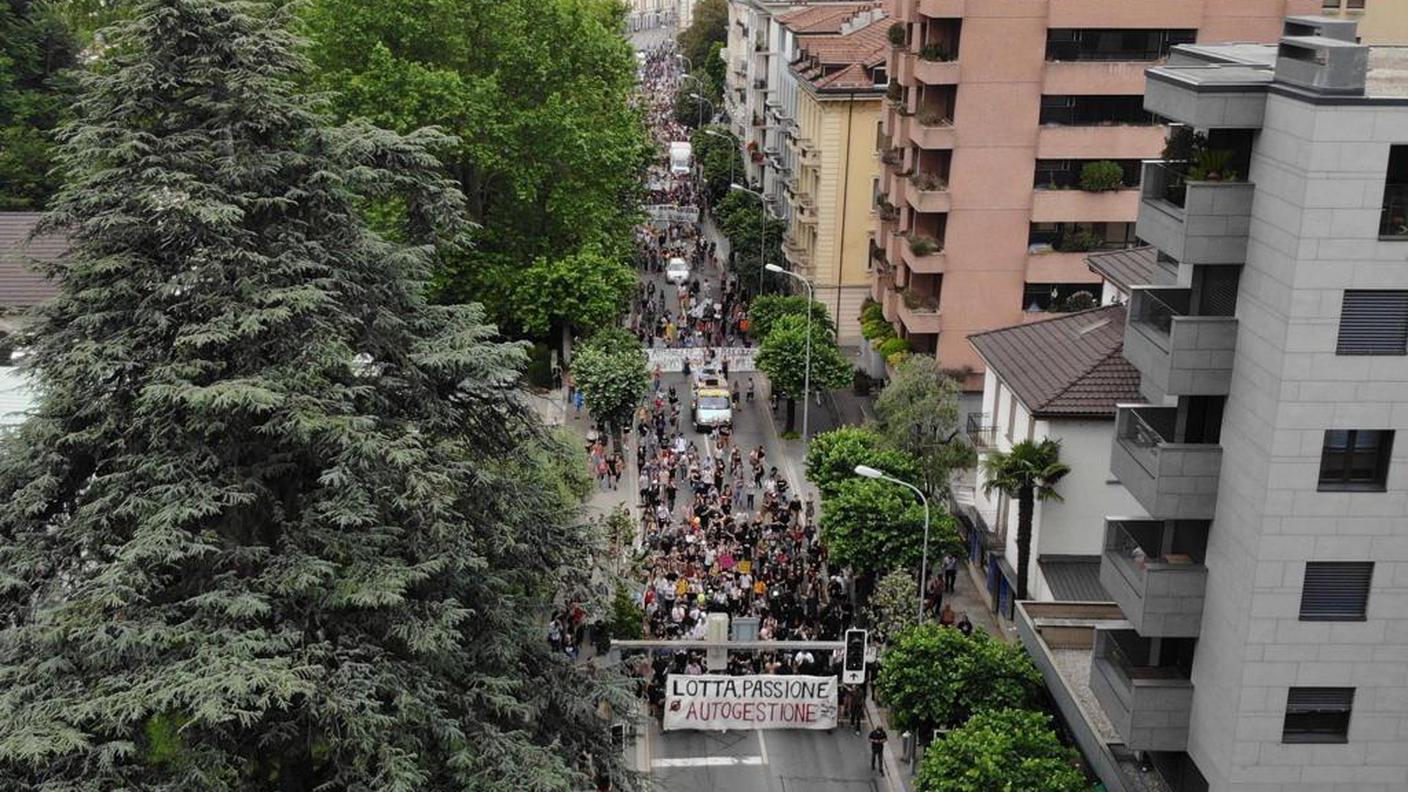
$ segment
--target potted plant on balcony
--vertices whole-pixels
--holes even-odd
[[[1108,160],[1101,160],[1087,163],[1082,167],[1079,185],[1081,190],[1089,192],[1099,192],[1121,190],[1124,186],[1124,178],[1123,169],[1115,162]]]
[[[1229,169],[1232,156],[1232,152],[1224,149],[1203,149],[1198,152],[1195,160],[1188,172],[1188,179],[1194,181],[1237,181],[1238,177],[1236,172]]]
[[[903,97],[903,87],[900,83],[891,81],[886,89],[886,96],[889,101],[897,103],[902,101]]]
[[[1088,252],[1098,247],[1104,241],[1090,230],[1078,229],[1073,231],[1069,230],[1065,232],[1055,246],[1057,252]]]
[[[902,48],[906,45],[908,32],[906,23],[901,22],[895,22],[888,28],[887,33],[888,39],[891,44],[898,48]]]
[[[926,127],[947,126],[951,124],[951,121],[947,115],[938,109],[932,108],[921,108],[916,115],[919,124]]]
[[[941,191],[947,189],[946,180],[936,174],[920,172],[911,177],[911,182],[919,191]]]
[[[902,149],[897,147],[886,150],[881,156],[881,161],[888,165],[898,165],[902,161],[903,153]]]
[[[947,62],[953,59],[951,53],[945,45],[938,43],[930,43],[923,46],[919,51],[919,56],[922,60],[936,62]]]
[[[931,313],[938,311],[938,298],[933,295],[925,294],[911,287],[906,287],[901,295],[903,301],[906,307],[912,311]]]
[[[921,257],[931,255],[940,251],[942,247],[937,240],[931,236],[915,234],[911,236],[909,240],[909,246],[912,253],[917,256]]]

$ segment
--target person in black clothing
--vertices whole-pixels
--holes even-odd
[[[871,750],[870,765],[871,770],[879,770],[880,774],[884,776],[883,752],[888,736],[882,725],[877,724],[875,728],[868,735]]]

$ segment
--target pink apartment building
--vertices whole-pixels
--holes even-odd
[[[1083,261],[1089,251],[1134,246],[1140,160],[1161,157],[1166,128],[1142,107],[1146,69],[1165,58],[1171,46],[1186,42],[1276,42],[1285,16],[1318,12],[1318,0],[891,0],[894,46],[888,65],[892,82],[878,131],[878,153],[885,165],[878,187],[872,294],[917,353],[935,354],[948,369],[969,369],[965,389],[982,390],[982,366],[967,336],[1048,315],[1083,290],[1099,298],[1100,282]],[[1110,190],[1081,190],[1083,166],[1096,161],[1115,162],[1121,175]]]

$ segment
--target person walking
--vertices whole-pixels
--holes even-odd
[[[943,572],[945,588],[949,593],[955,591],[958,568],[958,559],[951,553],[945,555],[943,562]]]
[[[863,686],[856,686],[851,688],[848,703],[848,712],[851,726],[856,736],[861,735],[861,726],[864,716],[866,691]]]
[[[870,767],[872,771],[878,769],[881,775],[885,775],[883,752],[888,736],[883,726],[877,723],[875,727],[868,735],[870,746]]]

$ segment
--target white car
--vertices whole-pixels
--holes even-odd
[[[670,281],[677,284],[681,284],[688,280],[690,273],[689,265],[683,258],[677,257],[671,257],[667,263],[666,270],[666,277]]]

